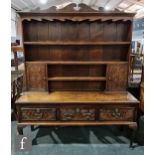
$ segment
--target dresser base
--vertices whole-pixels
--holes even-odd
[[[32,93],[24,94],[17,100],[16,104],[18,119],[17,128],[18,134],[23,134],[23,128],[30,125],[31,127],[36,126],[95,126],[112,125],[123,126],[128,126],[131,130],[131,136],[130,147],[133,147],[133,141],[135,136],[135,132],[137,128],[137,122],[136,124],[138,102],[129,92],[123,93],[113,93],[91,92],[54,92],[49,94],[43,93]]]

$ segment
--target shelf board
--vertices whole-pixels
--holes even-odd
[[[106,77],[52,77],[48,78],[48,81],[105,81],[106,79]]]
[[[42,63],[52,65],[97,65],[112,64],[126,64],[129,62],[127,61],[25,61],[28,63],[37,63],[35,64],[40,63]]]
[[[100,41],[94,42],[96,41],[85,41],[81,42],[80,40],[80,42],[76,41],[65,41],[67,42],[61,41],[27,41],[23,43],[25,44],[23,45],[129,45],[132,43],[129,41],[107,41],[109,42]]]

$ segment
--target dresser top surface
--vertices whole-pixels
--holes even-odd
[[[44,92],[24,92],[19,98],[16,102],[17,104],[20,103],[104,103],[108,102],[119,103],[129,103],[133,102],[137,103],[138,101],[135,97],[128,92],[115,92],[111,93],[107,92],[99,92],[77,91],[55,91],[50,93]]]

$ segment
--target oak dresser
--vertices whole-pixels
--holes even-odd
[[[131,46],[133,13],[123,13],[118,11],[110,12],[105,12],[103,8],[93,9],[84,4],[71,4],[58,11],[56,7],[52,7],[46,10],[41,10],[37,9],[30,12],[18,12],[21,18],[23,37],[24,56],[25,60],[26,90],[16,102],[18,121],[17,127],[19,134],[23,134],[23,127],[29,125],[66,126],[108,125],[127,125],[132,130],[130,146],[132,146],[135,131],[137,127],[136,118],[137,120],[137,106],[139,101],[135,98],[127,91],[129,58],[130,50]]]

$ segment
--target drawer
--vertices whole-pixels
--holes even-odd
[[[56,120],[56,109],[54,108],[39,108],[35,107],[37,108],[33,107],[35,108],[21,108],[21,119],[24,120]]]
[[[60,120],[67,121],[91,121],[95,120],[95,108],[83,107],[64,107],[60,109]]]
[[[100,120],[111,121],[119,120],[122,121],[122,120],[127,121],[133,121],[134,119],[135,108],[129,107],[109,107],[111,108],[107,107],[103,107],[105,108],[101,108],[99,111],[99,118]]]

